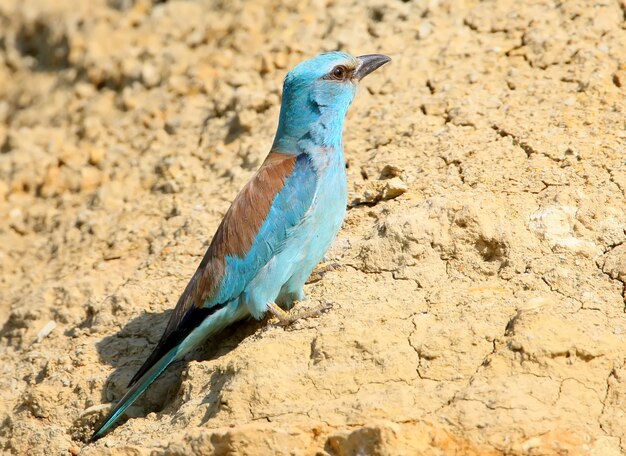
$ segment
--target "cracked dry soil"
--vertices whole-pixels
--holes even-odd
[[[6,454],[163,455],[203,454],[390,455],[626,455],[626,147],[626,6],[623,1],[387,1],[245,2],[106,0],[3,0],[0,4],[0,450]],[[229,203],[267,153],[278,117],[282,77],[295,62],[336,47],[358,54],[384,51],[394,62],[365,82],[348,116],[345,137],[351,205],[340,236],[307,287],[310,300],[299,305],[303,310],[331,301],[330,311],[283,329],[264,322],[240,324],[170,371],[130,410],[132,418],[92,446],[83,443],[109,402],[115,401],[160,335],[171,310]]]

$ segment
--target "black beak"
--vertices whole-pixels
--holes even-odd
[[[380,67],[385,64],[391,61],[391,58],[385,55],[379,54],[371,54],[357,57],[358,62],[359,60],[359,65],[354,75],[357,80],[360,80]]]

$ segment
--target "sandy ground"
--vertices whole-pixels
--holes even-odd
[[[621,0],[579,1],[428,1],[200,2],[2,0],[0,14],[0,451],[10,454],[207,455],[613,455],[626,454],[626,4]],[[271,321],[243,323],[172,369],[131,410],[131,418],[93,446],[82,443],[158,340],[176,300],[197,265],[229,203],[267,153],[277,121],[282,78],[291,66],[324,50],[339,48],[358,54],[380,52],[392,55],[393,63],[366,80],[348,116],[345,135],[351,205],[340,235],[306,290],[310,298],[300,309],[333,303],[326,313],[282,329]]]

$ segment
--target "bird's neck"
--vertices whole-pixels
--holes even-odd
[[[345,114],[345,110],[307,100],[307,102],[296,105],[285,103],[281,106],[281,110],[278,127],[272,148],[274,150],[279,150],[284,153],[292,153],[297,154],[309,151],[316,148],[325,148],[343,151],[342,137]]]

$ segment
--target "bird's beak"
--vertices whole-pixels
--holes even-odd
[[[385,55],[379,54],[371,54],[357,57],[359,64],[354,75],[357,80],[360,80],[380,67],[385,64],[391,61],[391,58]]]

